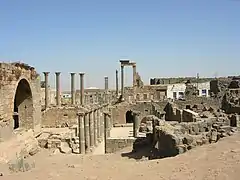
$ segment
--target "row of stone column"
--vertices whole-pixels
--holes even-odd
[[[49,106],[49,73],[51,72],[42,72],[44,73],[45,85],[45,108],[46,110]],[[60,72],[55,72],[56,76],[56,105],[59,106],[61,105],[61,101],[60,84]],[[76,73],[70,73],[71,75],[71,104],[74,105],[76,104],[76,94],[75,81],[75,77]],[[84,99],[85,101],[84,92],[84,74],[86,73],[79,73],[80,77],[80,104],[83,105],[84,105]],[[108,89],[108,77],[104,77],[105,81],[105,89],[107,95]]]
[[[45,85],[45,108],[46,110],[49,106],[49,73],[51,72],[42,72],[44,73]],[[59,106],[61,105],[60,81],[60,72],[55,72],[56,76],[56,105]],[[71,75],[71,104],[76,104],[76,100],[75,91],[76,93],[75,86],[75,74],[77,73],[70,73]],[[84,103],[84,73],[79,73],[80,77],[80,104],[83,105]]]
[[[79,146],[79,153],[82,154],[88,153],[92,151],[94,147],[96,147],[103,139],[103,137],[106,143],[106,138],[110,136],[110,127],[111,129],[109,114],[99,109],[96,109],[89,112],[81,112],[77,114],[78,116],[78,126]]]

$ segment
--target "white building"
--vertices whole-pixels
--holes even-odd
[[[168,84],[167,87],[167,98],[174,99],[178,99],[184,96],[185,91],[186,87],[187,86],[183,83],[178,83],[176,84]]]
[[[193,83],[193,85],[197,87],[199,96],[203,96],[208,97],[210,96],[210,82],[203,82],[205,83],[200,83],[196,84],[198,83]]]
[[[186,87],[185,83],[179,83],[175,84],[168,84],[167,87],[167,98],[174,99],[179,99],[184,98],[184,95]],[[193,83],[193,85],[197,87],[198,91],[198,95],[200,96],[204,96],[209,97],[210,95],[210,82],[205,82],[203,83]]]

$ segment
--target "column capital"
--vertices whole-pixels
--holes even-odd
[[[43,73],[45,76],[49,74],[51,72],[43,72]]]
[[[82,76],[86,74],[84,72],[80,72],[79,75]]]
[[[103,111],[104,114],[110,117],[111,115],[109,114],[111,113],[107,111]]]
[[[60,75],[61,72],[55,72],[56,75]]]
[[[70,73],[72,76],[76,74],[75,72],[72,72]]]
[[[135,115],[140,115],[142,113],[139,111],[132,111],[132,114]]]
[[[87,113],[81,111],[79,112],[77,112],[77,116],[83,116]]]

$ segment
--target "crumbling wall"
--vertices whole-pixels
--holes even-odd
[[[133,89],[132,87],[125,87],[125,92],[124,97],[125,101],[132,102],[134,102],[133,101],[135,97],[136,101],[148,101],[150,102],[152,100],[161,101],[166,100],[167,96],[167,86],[163,85],[149,86],[151,85],[146,85],[141,87]]]
[[[173,156],[183,153],[198,146],[211,143],[215,143],[221,138],[225,137],[230,136],[237,131],[236,126],[239,126],[239,116],[231,117],[231,120],[224,116],[207,118],[198,118],[196,122],[181,122],[181,123],[170,121],[172,122],[165,121],[160,119],[155,116],[148,116],[144,127],[143,123],[140,127],[139,131],[147,133],[147,137],[151,138],[144,138],[138,142],[136,141],[133,146],[133,150],[136,152],[143,151],[143,149],[149,149],[148,152],[141,152],[150,158],[161,158]]]
[[[112,107],[111,108],[111,112],[113,123],[114,124],[125,124],[126,122],[126,115],[127,111],[136,111],[140,112],[139,118],[141,119],[147,115],[150,115],[152,112],[152,107],[151,103],[147,102],[141,103],[143,102],[134,103],[136,104],[131,104],[126,102],[122,102],[122,103],[116,105]]]
[[[165,120],[170,121],[176,121],[181,122],[181,111],[180,113],[178,108],[174,103],[168,102],[165,107],[164,110],[166,112],[165,116]]]
[[[14,103],[16,91],[19,84],[23,79],[25,82],[25,86],[29,85],[31,92],[27,92],[31,95],[31,101],[25,101],[26,106],[22,107],[26,109],[25,115],[28,116],[29,112],[32,111],[31,116],[31,125],[25,124],[24,128],[34,128],[35,131],[39,131],[41,122],[41,98],[40,81],[40,77],[37,73],[34,68],[26,64],[20,63],[0,63],[0,96],[1,100],[0,105],[0,139],[6,139],[10,137],[13,130],[13,124]],[[20,119],[20,128],[22,124],[25,118]],[[31,109],[27,109],[24,107],[30,107],[29,104],[30,103],[32,107]],[[26,93],[25,91],[21,93]],[[23,88],[26,89],[27,87]]]
[[[114,153],[126,147],[131,147],[133,144],[135,140],[135,138],[107,138],[106,145],[106,151],[104,152],[109,153]]]
[[[228,88],[231,81],[231,78],[217,78],[219,79],[215,79],[211,81],[210,82],[210,87],[211,97],[216,97],[220,98],[224,95]]]
[[[233,82],[232,80],[228,87],[228,90],[225,91],[225,93],[222,98],[222,108],[227,114],[236,113],[240,114],[240,84],[238,80],[234,80]]]
[[[140,75],[138,74],[140,73],[136,73],[136,85],[138,88],[142,88],[144,85],[143,81],[142,80]]]
[[[156,139],[156,143],[155,147],[156,147],[158,151],[158,155],[162,157],[174,156],[185,152],[197,146],[200,146],[204,144],[215,143],[221,138],[232,135],[236,131],[233,127],[227,126],[228,120],[213,118],[208,118],[192,123],[181,123],[174,125],[167,124],[164,122],[160,122],[156,127],[155,135]]]
[[[198,96],[198,90],[196,86],[194,85],[193,85],[190,81],[186,83],[185,96],[186,99],[190,99]]]
[[[42,126],[45,127],[69,127],[75,124],[77,124],[77,115],[78,109],[73,107],[53,107],[47,110],[42,113]]]

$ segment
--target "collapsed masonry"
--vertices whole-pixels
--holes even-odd
[[[134,143],[133,148],[133,152],[137,152],[142,151],[147,148],[145,154],[149,159],[154,158],[160,158],[178,155],[198,146],[205,144],[214,143],[220,139],[234,134],[239,126],[240,121],[240,117],[236,108],[231,107],[233,113],[227,114],[221,109],[217,109],[218,105],[214,106],[210,106],[206,103],[185,105],[187,107],[181,108],[176,104],[172,102],[168,102],[164,109],[165,113],[161,112],[157,104],[153,104],[153,115],[150,115],[145,118],[145,121],[142,121],[140,125],[139,131],[147,133],[147,138],[140,138]],[[230,87],[228,91],[231,91]],[[234,91],[234,92],[236,96],[236,91]]]
[[[218,99],[221,104],[221,109],[222,109],[226,112],[224,113],[230,114],[235,113],[240,114],[240,77],[231,77],[227,78],[222,78],[214,80],[213,79],[210,83],[211,96]]]
[[[150,159],[155,158],[161,158],[173,156],[183,153],[198,146],[211,143],[215,143],[221,138],[233,135],[237,131],[236,126],[236,122],[239,122],[239,116],[233,116],[232,118],[222,117],[200,118],[196,118],[195,122],[180,122],[173,121],[169,122],[159,118],[153,115],[147,117],[148,119],[144,127],[143,123],[140,128],[140,131],[147,133],[147,138],[140,138],[141,140],[136,141],[132,148],[134,152],[142,151],[146,146],[151,148],[147,151],[145,155]]]
[[[51,127],[52,128],[43,128],[41,134],[37,138],[40,147],[45,148],[59,152],[67,154],[73,153],[78,154],[82,154],[89,153],[93,152],[94,148],[95,147],[106,138],[109,137],[109,133],[112,126],[112,124],[109,112],[109,107],[107,103],[102,106],[96,106],[81,108],[76,114],[78,120],[74,119],[69,124],[66,122],[67,126],[63,127],[63,126],[59,127],[55,126],[55,128]]]

